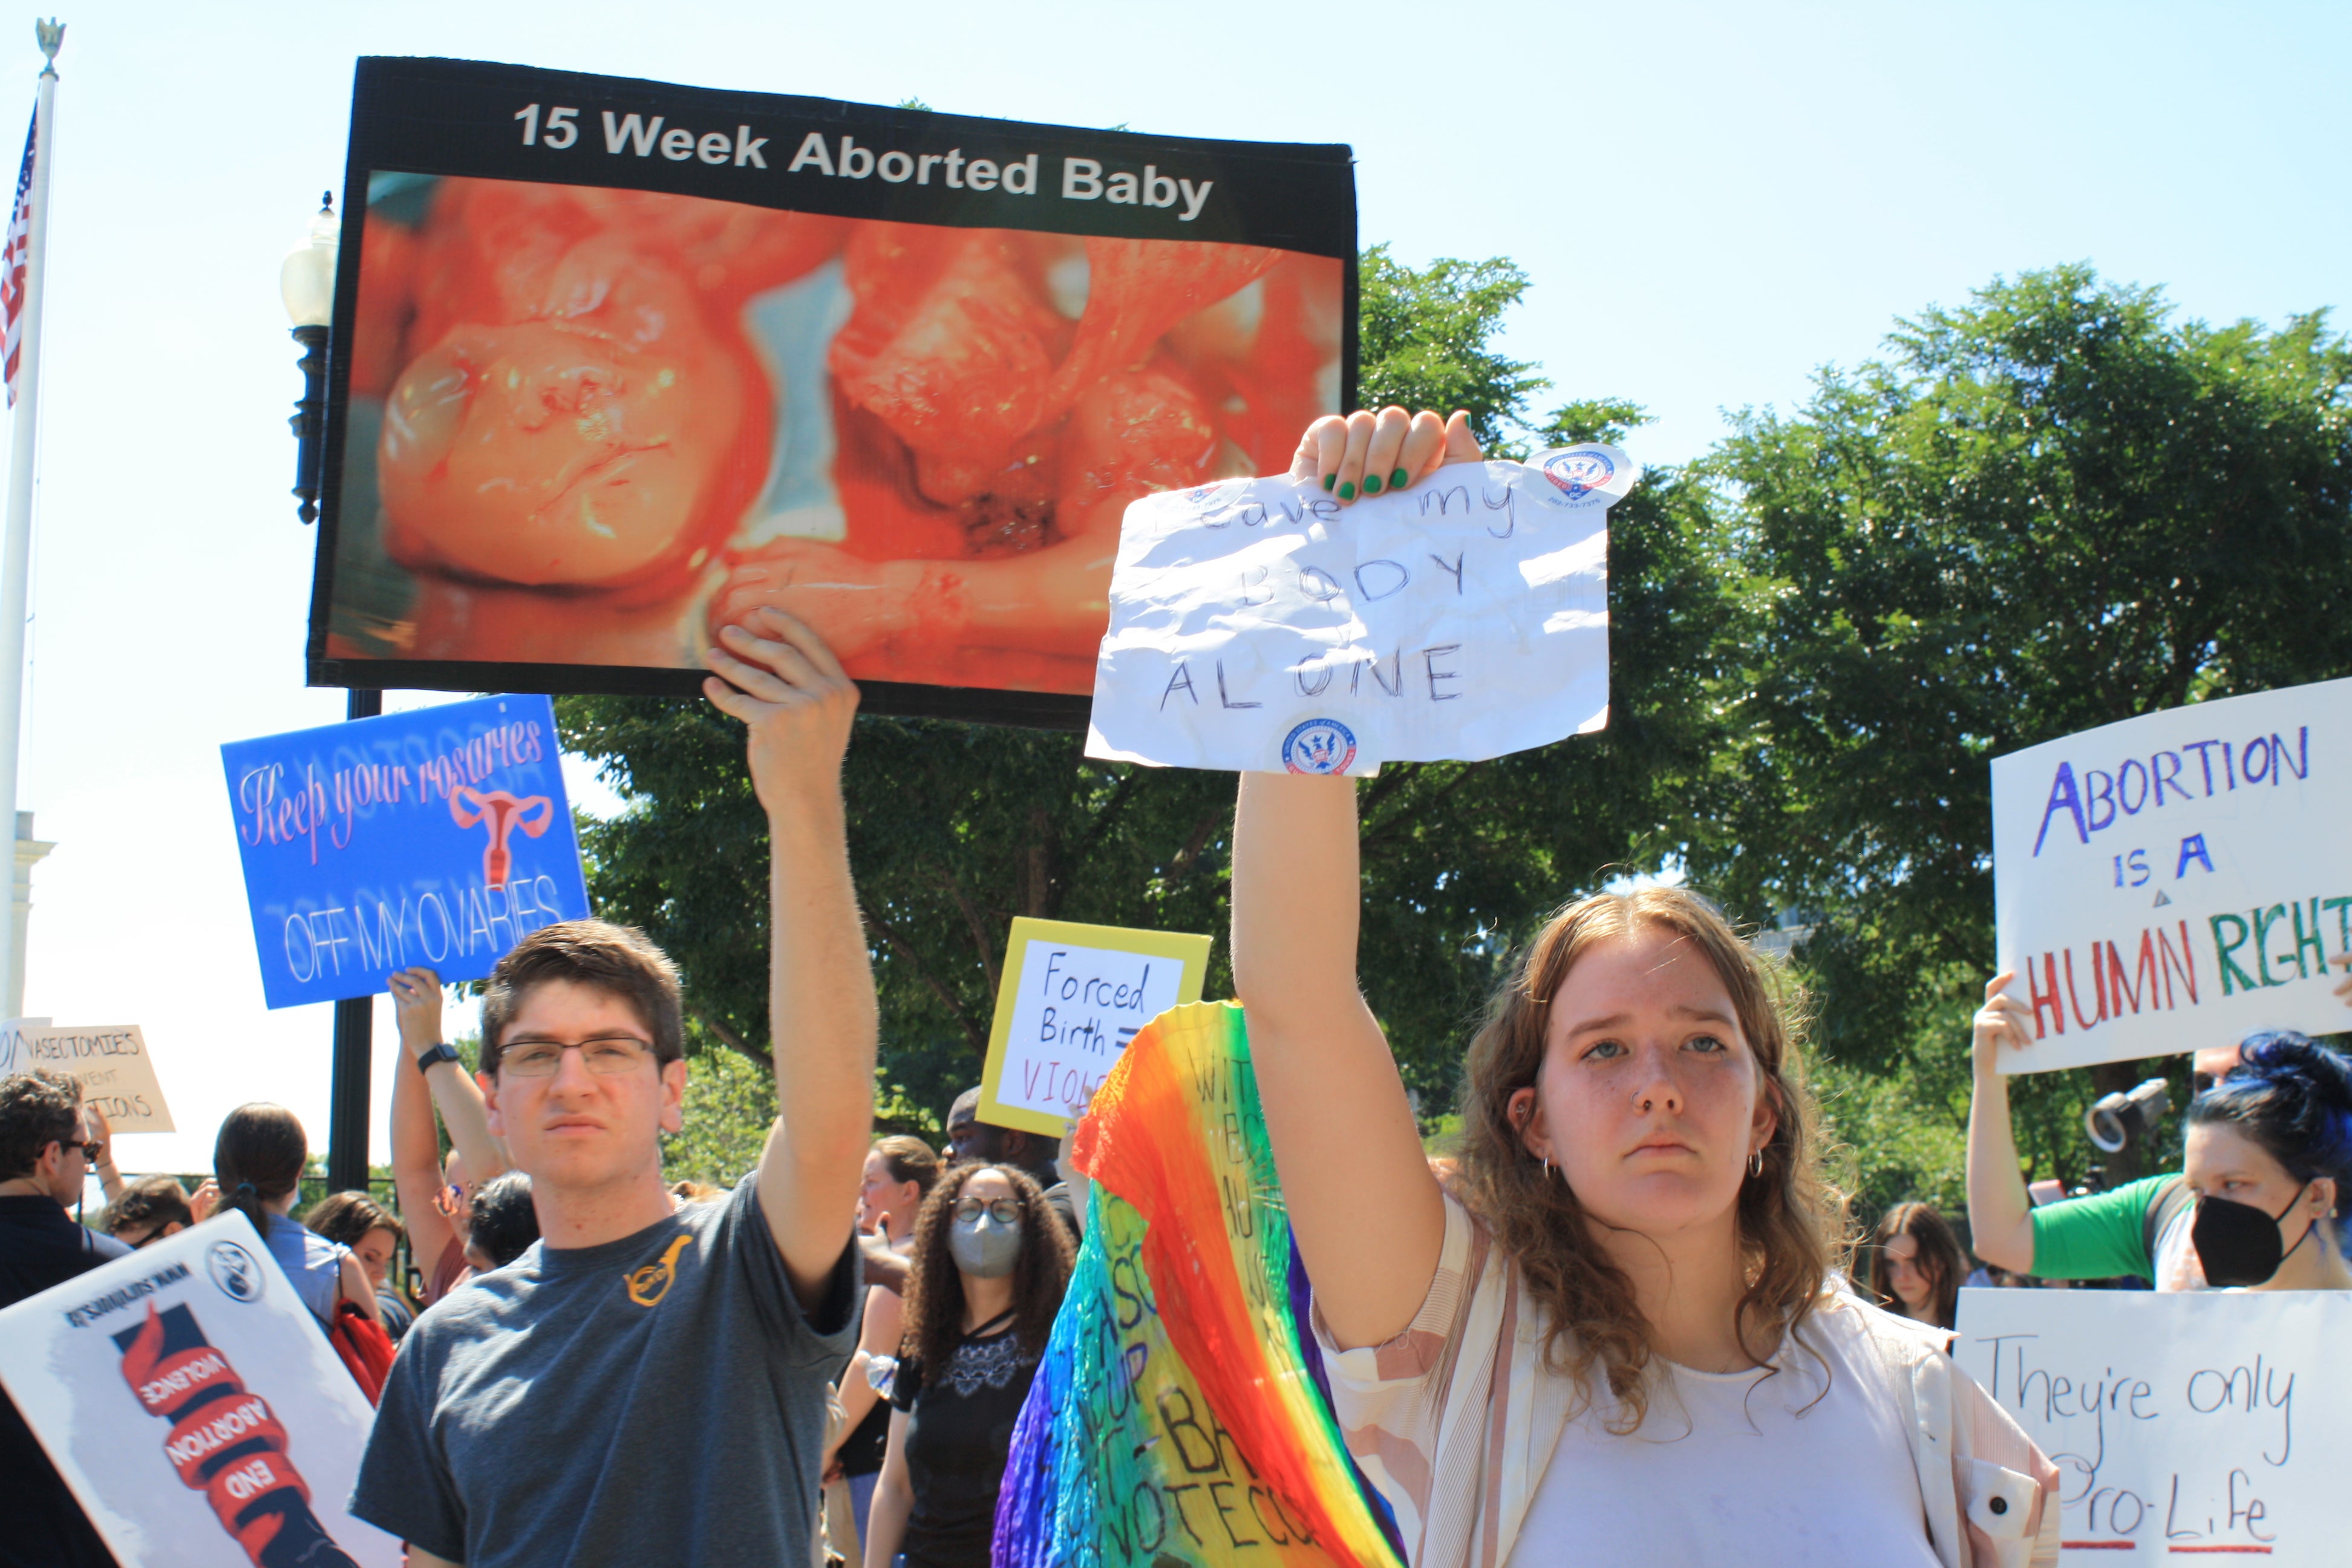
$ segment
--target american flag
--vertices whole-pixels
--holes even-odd
[[[0,251],[0,324],[5,324],[5,342],[0,342],[0,353],[4,353],[7,405],[12,408],[16,402],[32,218],[31,188],[34,177],[37,121],[37,110],[27,138],[5,246]]]

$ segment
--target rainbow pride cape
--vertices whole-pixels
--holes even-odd
[[[1097,1092],[1076,1135],[1072,1158],[1094,1180],[1088,1226],[1054,1332],[1016,1426],[995,1525],[993,1568],[1401,1568],[1375,1501],[1349,1461],[1317,1377],[1318,1357],[1305,1326],[1306,1298],[1261,1114],[1241,1008],[1228,1003],[1172,1008],[1135,1037]]]

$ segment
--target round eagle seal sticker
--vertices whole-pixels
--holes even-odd
[[[1325,774],[1342,773],[1353,763],[1357,752],[1356,738],[1346,726],[1336,720],[1318,718],[1299,723],[1288,733],[1282,746],[1282,761],[1291,773]]]
[[[1607,454],[1587,447],[1547,454],[1541,460],[1542,473],[1572,502],[1582,501],[1614,479],[1615,467]]]

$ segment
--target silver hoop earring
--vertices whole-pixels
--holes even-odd
[[[1548,1184],[1550,1173],[1550,1167],[1548,1155],[1544,1155],[1542,1159],[1543,1170],[1543,1177]]]
[[[1750,1163],[1750,1173],[1752,1177],[1760,1177],[1763,1164],[1763,1149],[1759,1147],[1752,1152]]]

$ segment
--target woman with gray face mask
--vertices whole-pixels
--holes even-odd
[[[1074,1256],[1067,1234],[1030,1176],[1012,1167],[974,1163],[952,1168],[935,1186],[918,1215],[905,1300],[904,1335],[893,1384],[887,1447],[863,1540],[866,1568],[988,1568],[996,1505],[1014,1425],[1066,1287]]]

